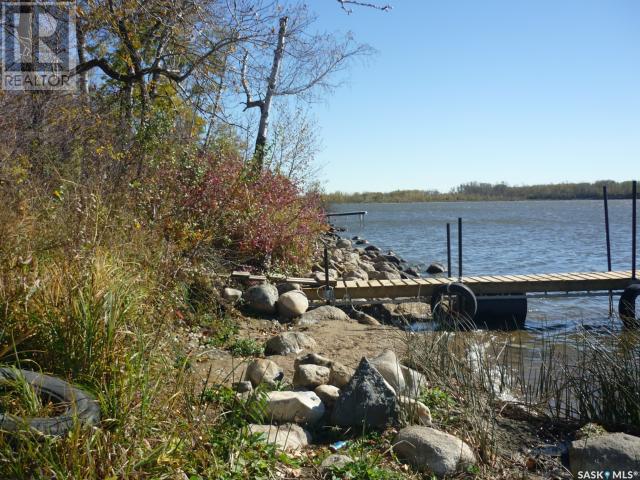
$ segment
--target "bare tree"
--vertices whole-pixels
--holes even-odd
[[[268,128],[272,102],[277,97],[290,96],[308,98],[318,89],[330,90],[338,85],[331,81],[335,74],[345,68],[353,58],[372,53],[373,49],[369,46],[355,43],[350,35],[340,40],[331,34],[311,34],[309,31],[315,17],[310,16],[305,8],[300,7],[279,19],[279,28],[271,40],[271,46],[275,46],[272,56],[264,55],[265,43],[248,42],[251,47],[245,50],[240,62],[239,81],[245,96],[245,110],[256,108],[259,112],[259,123],[255,143],[252,169],[257,172],[263,168],[267,142]]]
[[[360,7],[373,8],[378,10],[387,11],[391,10],[393,8],[388,4],[381,4],[368,2],[364,2],[355,0],[336,0],[341,6],[343,10],[350,14],[352,11],[351,6],[356,6]]]

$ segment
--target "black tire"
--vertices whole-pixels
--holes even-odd
[[[92,425],[98,423],[100,419],[100,409],[96,400],[89,394],[58,378],[26,370],[18,369],[20,373],[36,392],[40,396],[47,399],[68,404],[66,411],[61,415],[53,417],[39,417],[25,418],[7,414],[0,414],[0,430],[12,432],[28,428],[47,435],[58,436],[63,435],[71,429],[77,420]],[[16,379],[16,370],[9,368],[0,368],[0,384]]]
[[[461,321],[471,322],[474,318],[477,312],[478,306],[477,298],[471,289],[462,283],[452,282],[435,288],[430,302],[433,318],[440,320],[454,321],[457,323]],[[455,296],[459,298],[456,303],[458,310],[454,312],[445,311],[441,306],[442,298],[446,296]]]
[[[635,305],[636,299],[640,294],[640,282],[627,286],[620,298],[618,307],[619,309],[619,314],[625,326],[631,328],[640,328],[640,320],[636,316],[636,312]]]

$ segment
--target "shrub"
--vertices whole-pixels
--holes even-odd
[[[232,154],[204,159],[204,171],[190,182],[186,182],[185,205],[195,224],[196,237],[213,246],[234,250],[244,260],[258,260],[263,263],[270,259],[275,266],[283,268],[287,265],[303,265],[310,261],[317,236],[326,228],[319,196],[312,193],[304,194],[292,181],[281,175],[268,171],[263,171],[256,178],[248,175],[242,162]]]

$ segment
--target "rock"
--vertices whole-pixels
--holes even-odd
[[[333,361],[316,353],[309,353],[296,358],[294,362],[294,368],[297,368],[298,365],[309,364],[318,365],[327,367],[331,368]]]
[[[243,393],[252,392],[253,388],[251,381],[246,380],[246,381],[235,382],[232,386],[235,391],[239,393]]]
[[[273,443],[278,446],[281,450],[285,450],[294,451],[306,446],[311,443],[312,438],[309,432],[297,425],[293,424],[287,424],[278,426],[270,425],[262,425],[250,424],[248,427],[250,432],[254,434],[261,434],[264,442]]]
[[[420,394],[423,388],[427,387],[427,381],[424,375],[417,371],[408,367],[401,365],[401,369],[405,383],[405,390],[403,393],[413,398],[417,398]]]
[[[235,303],[241,299],[242,297],[242,291],[237,289],[231,288],[224,288],[223,291],[222,295],[223,299],[233,303]]]
[[[266,354],[282,355],[287,355],[293,353],[299,353],[306,349],[314,349],[317,345],[315,340],[309,336],[303,333],[290,331],[279,334],[271,338],[266,342],[265,351]]]
[[[405,303],[396,304],[393,313],[394,316],[398,316],[410,322],[423,322],[431,319],[431,309],[429,304],[422,302],[407,302]]]
[[[351,368],[334,361],[330,368],[331,368],[328,384],[332,385],[339,388],[342,388],[349,383],[355,371]]]
[[[398,265],[403,262],[401,258],[391,251],[390,250],[388,254],[383,256],[386,260],[397,265]]]
[[[572,474],[578,479],[578,471],[598,471],[609,468],[618,471],[635,471],[640,470],[640,438],[623,433],[607,433],[600,435],[592,436],[572,442],[569,449],[569,463]]]
[[[383,428],[389,425],[398,424],[400,411],[395,394],[377,370],[371,365],[367,359],[363,358],[348,384],[343,388],[333,410],[332,417],[332,422],[339,426],[351,426],[360,428],[375,429]]]
[[[381,249],[373,245],[366,246],[364,250],[368,252],[381,252]]]
[[[437,274],[443,273],[447,272],[445,266],[440,263],[436,262],[432,263],[427,267],[426,272],[430,274]]]
[[[301,424],[312,424],[321,419],[325,411],[325,406],[317,395],[313,392],[305,391],[301,392],[285,391],[273,391],[267,393],[265,410],[266,418],[278,422],[291,422]]]
[[[338,320],[349,321],[350,319],[346,313],[338,308],[333,306],[325,305],[306,312],[302,315],[298,321],[298,325],[313,325],[323,321],[333,321]]]
[[[245,374],[245,380],[249,380],[255,388],[259,383],[264,383],[270,386],[274,386],[284,378],[284,371],[274,362],[267,359],[256,359],[248,364]]]
[[[302,364],[297,367],[294,373],[293,384],[296,387],[308,388],[312,389],[320,385],[326,384],[329,380],[330,370],[328,367],[310,364]]]
[[[377,326],[381,325],[381,323],[373,317],[363,312],[355,312],[354,316],[360,324],[368,325],[373,326]]]
[[[276,303],[278,299],[278,293],[277,288],[273,285],[264,283],[266,284],[256,285],[251,287],[244,293],[244,299],[249,308],[255,312],[259,313],[272,314],[276,312]]]
[[[372,272],[376,272],[374,265],[368,262],[364,261],[360,261],[359,263],[359,267],[365,272],[367,272],[367,275]]]
[[[414,398],[403,396],[399,396],[399,403],[408,420],[422,425],[432,425],[432,416],[429,408],[425,404]]]
[[[384,261],[379,261],[373,264],[377,272],[382,272],[395,273],[399,273],[397,268],[392,264],[383,260]]]
[[[346,455],[337,454],[333,454],[325,458],[320,465],[320,469],[322,473],[328,473],[329,469],[334,468],[339,468],[353,462],[352,458]]]
[[[394,440],[394,452],[419,471],[430,471],[439,476],[452,475],[476,463],[475,457],[472,450],[465,442],[454,436],[426,426],[410,426],[402,428]]]
[[[306,312],[309,306],[309,302],[305,293],[299,290],[292,290],[280,295],[277,302],[277,308],[280,315],[281,316],[286,319],[297,317]]]
[[[312,277],[316,282],[321,284],[325,284],[325,276],[324,271],[320,271],[322,272],[315,272],[312,276]],[[334,269],[329,269],[329,280],[336,280],[338,277],[338,272]]]
[[[343,276],[344,280],[348,280],[346,281],[353,280],[361,280],[365,281],[369,279],[368,273],[363,270],[359,269],[353,269],[355,270],[350,270],[344,273]]]
[[[382,376],[399,395],[405,392],[406,387],[403,374],[401,369],[402,367],[398,361],[395,353],[391,350],[387,349],[377,356],[371,359],[370,362]]]
[[[285,282],[286,283],[281,283],[277,285],[276,285],[279,295],[295,290],[301,290],[301,285],[297,283]],[[324,270],[321,267],[320,271]]]
[[[340,394],[340,389],[332,385],[323,384],[316,387],[314,391],[326,406],[330,408],[334,406]]]
[[[356,245],[367,245],[370,243],[365,239],[360,239],[355,242]]]
[[[397,280],[401,279],[401,277],[400,273],[395,272],[395,273],[388,272],[384,272],[374,271],[376,272],[371,272],[367,275],[369,275],[369,279],[376,280]]]
[[[412,267],[408,267],[403,270],[404,273],[411,276],[412,277],[416,278],[420,277],[420,273],[418,272],[416,268]]]
[[[337,241],[336,246],[338,248],[342,248],[340,249],[347,248],[351,248],[352,246],[352,244],[350,240],[346,239],[341,239]]]

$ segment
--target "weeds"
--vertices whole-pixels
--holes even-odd
[[[247,338],[248,339],[237,339],[232,342],[229,346],[229,351],[235,356],[244,356],[242,357],[259,356],[264,353],[264,345],[256,340]]]

